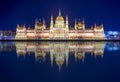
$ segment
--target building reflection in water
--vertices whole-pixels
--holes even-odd
[[[93,41],[87,42],[76,42],[78,41],[65,42],[59,41],[61,42],[55,41],[57,42],[51,42],[47,41],[45,42],[0,42],[0,51],[11,51],[16,50],[17,55],[18,57],[21,56],[27,56],[25,55],[34,53],[36,61],[41,61],[39,60],[45,61],[46,57],[46,55],[49,55],[50,60],[51,64],[52,67],[54,62],[54,60],[57,65],[58,65],[59,69],[59,71],[64,63],[66,64],[66,67],[68,65],[69,57],[71,54],[74,56],[75,60],[76,63],[79,59],[80,60],[84,61],[86,53],[91,53],[89,54],[94,55],[94,57],[100,56],[102,58],[104,54],[104,50],[120,50],[120,43],[118,42],[102,42],[104,41],[98,42]]]

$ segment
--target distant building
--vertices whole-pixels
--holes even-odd
[[[35,39],[50,40],[76,40],[80,39],[91,40],[99,40],[97,39],[104,40],[105,38],[104,33],[104,29],[103,25],[98,26],[94,25],[95,26],[90,28],[92,29],[86,29],[85,26],[84,20],[80,22],[80,21],[75,20],[75,23],[74,28],[71,28],[69,25],[68,16],[66,16],[66,20],[65,21],[62,15],[61,16],[61,11],[59,11],[59,14],[56,19],[54,23],[53,16],[51,16],[50,28],[46,28],[46,24],[45,20],[41,21],[43,22],[36,20],[35,24],[35,28],[33,29],[29,28],[31,27],[26,28],[24,24],[24,26],[21,26],[17,25],[16,34],[15,39],[17,40],[21,39],[19,40],[28,40]]]

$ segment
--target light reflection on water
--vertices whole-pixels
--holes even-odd
[[[45,61],[46,57],[46,55],[49,55],[51,64],[52,67],[54,59],[56,63],[60,69],[62,65],[65,61],[67,66],[68,65],[69,57],[70,54],[74,55],[75,63],[77,60],[81,60],[84,61],[86,53],[90,53],[90,55],[94,57],[100,56],[102,59],[104,54],[104,50],[107,51],[115,51],[120,50],[120,42],[102,42],[104,41],[98,42],[97,41],[91,42],[76,42],[78,41],[66,42],[59,41],[53,42],[47,42],[49,41],[45,42],[21,42],[17,41],[19,42],[0,42],[0,49],[1,53],[3,51],[16,51],[17,56],[20,57],[18,56],[22,56],[26,57],[24,56],[29,55],[33,53],[34,53],[34,56],[37,62],[40,61]]]
[[[56,69],[58,73],[63,72],[66,67],[66,69],[69,68],[70,70],[69,65],[72,69],[71,65],[75,66],[76,74],[78,71],[78,73],[80,72],[78,64],[79,63],[80,63],[79,65],[84,64],[84,66],[80,69],[84,71],[88,68],[90,71],[91,66],[97,67],[95,68],[101,70],[101,66],[100,68],[97,68],[99,64],[100,66],[101,64],[104,67],[108,65],[109,64],[105,62],[107,61],[111,62],[112,61],[114,60],[108,60],[109,59],[105,57],[106,61],[104,60],[104,56],[107,55],[108,55],[114,52],[119,52],[114,54],[115,55],[119,55],[120,47],[120,42],[113,42],[95,41],[91,41],[81,42],[75,41],[65,42],[59,41],[51,42],[47,41],[37,42],[22,42],[18,41],[14,42],[10,41],[12,42],[0,42],[0,53],[2,53],[2,55],[7,55],[7,57],[10,54],[4,54],[5,52],[14,53],[15,56],[17,56],[16,59],[17,59],[14,64],[15,64],[15,67],[21,71],[23,71],[19,68],[18,68],[20,65],[22,69],[24,67],[28,69],[30,66],[33,66],[33,67],[30,68],[36,72],[34,73],[40,72],[37,70],[36,71],[34,70],[38,67],[32,65],[34,64],[32,62],[35,62],[36,65],[38,64],[40,65],[38,68],[40,68],[41,68],[41,72],[42,71],[46,71],[46,68],[44,69],[42,69],[41,65],[40,64],[41,63],[46,65],[46,63],[50,65],[49,70],[54,69],[54,72]],[[24,64],[21,66],[20,62],[23,63],[23,61],[27,60],[26,62],[29,63],[29,65],[25,63],[25,66]],[[102,63],[97,61],[95,61],[93,62],[93,59],[97,59],[98,57],[98,60],[102,61]],[[31,58],[35,61],[28,60],[28,58],[28,57],[33,57]],[[9,60],[7,61],[13,61],[13,59],[9,56]],[[89,62],[90,61],[91,62],[94,64],[90,66]],[[41,73],[45,76],[47,76],[47,74]],[[53,77],[60,78],[56,76],[54,74]],[[29,73],[24,74],[29,76]],[[105,71],[107,67],[102,70],[102,71],[104,70]],[[36,74],[36,76],[39,76],[39,74]],[[117,58],[113,61],[115,62]],[[116,64],[112,65],[111,63],[111,66],[113,66]],[[3,59],[0,61],[4,60],[4,56]],[[8,64],[12,64],[10,63],[8,62]],[[30,62],[33,64],[31,64],[28,62]],[[2,66],[4,65],[2,62]],[[83,75],[84,73],[81,72]],[[87,59],[90,60],[87,61]],[[85,62],[86,61],[88,62],[87,63]],[[119,72],[120,72],[120,71],[116,70]],[[68,78],[67,78],[65,79],[70,79]],[[87,81],[86,81],[84,82],[89,82]],[[20,59],[21,59],[23,60],[19,60]],[[97,72],[93,73],[94,74]],[[118,66],[117,64],[116,66]],[[49,66],[45,66],[47,67]],[[110,67],[109,65],[108,67]],[[55,66],[55,70],[54,68]],[[119,66],[118,68],[120,68]],[[90,77],[92,77],[91,75]],[[103,65],[104,64],[106,65]],[[86,67],[85,66],[86,64]],[[73,69],[72,70],[73,72]],[[49,76],[49,73],[48,74]],[[40,82],[40,79],[39,80]]]

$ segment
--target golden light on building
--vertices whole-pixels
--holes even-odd
[[[60,9],[59,12],[58,16],[57,16],[55,21],[53,20],[53,16],[51,16],[50,24],[50,28],[47,28],[46,25],[45,19],[42,20],[44,21],[40,21],[36,20],[35,22],[35,26],[34,29],[30,29],[30,27],[21,26],[17,25],[16,32],[16,34],[15,39],[18,40],[37,40],[35,39],[40,40],[80,40],[78,39],[87,40],[104,40],[105,38],[104,33],[104,29],[103,24],[99,26],[98,27],[95,23],[94,27],[90,28],[91,29],[86,29],[84,20],[80,21],[77,21],[75,18],[75,22],[74,27],[70,27],[68,17],[67,15],[65,21],[62,15]]]

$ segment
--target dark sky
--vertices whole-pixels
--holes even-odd
[[[61,9],[63,17],[64,17],[67,15],[69,16],[69,20],[70,26],[73,26],[74,24],[74,19],[77,18],[81,20],[84,18],[85,19],[86,27],[88,28],[95,23],[99,24],[98,25],[103,23],[104,25],[105,30],[120,30],[120,1],[118,0],[0,0],[0,29],[9,29],[14,30],[16,29],[16,25],[18,24],[22,25],[25,24],[28,26],[34,27],[34,23],[36,18],[38,19],[43,18],[45,18],[47,23],[47,26],[49,26],[50,19],[51,13],[54,17],[54,20],[58,14],[58,10]]]

